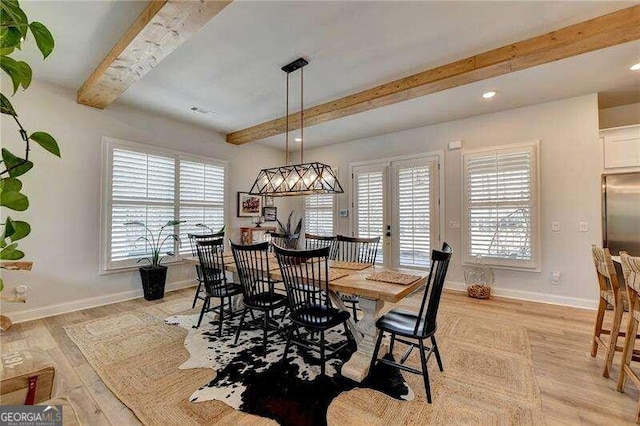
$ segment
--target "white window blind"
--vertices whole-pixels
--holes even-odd
[[[140,227],[123,225],[127,222],[138,221],[146,223],[155,236],[161,226],[174,219],[187,221],[174,229],[168,229],[164,232],[178,232],[182,240],[181,254],[189,251],[187,233],[202,233],[203,229],[194,226],[198,223],[202,223],[217,231],[223,226],[225,206],[225,164],[216,160],[197,159],[184,156],[178,152],[158,149],[144,145],[105,138],[105,190],[103,231],[102,270],[118,269],[136,265],[137,260],[150,254],[150,247],[138,239],[146,232]],[[163,247],[163,251],[178,252],[179,245],[170,241]]]
[[[399,247],[399,266],[420,267],[428,267],[430,263],[430,258],[432,235],[432,214],[435,207],[431,205],[434,201],[431,173],[431,164],[423,164],[412,166],[398,165],[395,169],[397,184],[397,207],[399,239],[397,243]]]
[[[536,268],[538,263],[537,248],[538,199],[537,176],[537,143],[487,151],[464,153],[464,160],[466,261],[471,261],[477,256],[481,256],[486,263],[501,266],[528,268]]]
[[[110,262],[116,262],[129,259],[136,259],[149,254],[149,248],[142,242],[137,241],[145,232],[141,227],[125,226],[125,222],[140,221],[148,224],[152,232],[156,232],[159,228],[174,216],[173,208],[174,198],[175,165],[173,158],[120,149],[114,149],[112,155],[112,171],[110,245]]]
[[[334,195],[330,194],[318,194],[304,197],[304,220],[305,232],[316,235],[330,236],[334,234]]]
[[[381,241],[378,247],[378,252],[376,258],[377,263],[383,263],[383,252],[382,243],[384,223],[384,206],[383,202],[384,180],[384,173],[380,170],[368,171],[367,170],[354,170],[356,221],[356,236],[369,238],[374,237],[380,237]]]
[[[180,226],[180,237],[183,243],[180,249],[180,253],[188,253],[190,249],[188,238],[189,233],[195,234],[210,233],[204,228],[196,227],[196,224],[204,224],[215,232],[222,228],[224,224],[225,174],[225,167],[221,165],[180,159],[180,219],[187,221]]]

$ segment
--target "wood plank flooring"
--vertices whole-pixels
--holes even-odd
[[[596,312],[592,311],[514,300],[497,298],[487,301],[473,300],[462,293],[446,291],[442,303],[447,308],[472,314],[476,318],[498,318],[519,324],[528,330],[532,349],[535,375],[540,388],[546,424],[633,424],[638,393],[629,383],[623,395],[615,390],[621,355],[616,353],[611,379],[602,378],[603,359],[601,352],[596,359],[590,357],[590,340]],[[64,331],[64,326],[157,304],[193,298],[193,288],[166,293],[165,300],[152,302],[137,299],[15,325],[9,333],[0,337],[2,352],[25,349],[40,349],[48,352],[57,364],[58,376],[57,394],[70,396],[78,409],[80,418],[85,425],[134,425],[139,423],[135,416],[108,389]],[[607,313],[606,324],[609,324],[611,313]]]

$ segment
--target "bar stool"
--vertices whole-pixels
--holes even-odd
[[[591,356],[596,358],[599,345],[605,350],[605,364],[603,372],[603,377],[609,377],[609,375],[615,352],[623,349],[617,345],[617,339],[620,334],[620,327],[624,310],[624,293],[619,287],[616,273],[610,253],[609,248],[602,248],[592,245],[592,254],[598,280],[600,293],[599,303],[592,343]],[[613,307],[613,317],[611,329],[609,330],[603,328],[603,322],[608,303]],[[602,334],[609,334],[609,341],[604,341],[601,337]]]
[[[624,384],[627,374],[631,379],[635,386],[640,389],[640,377],[631,369],[630,362],[632,359],[639,360],[638,353],[634,348],[638,330],[638,325],[640,321],[640,257],[631,257],[625,252],[620,252],[622,268],[628,294],[630,318],[628,325],[622,359],[622,363],[618,379],[617,388],[618,392],[624,392]],[[636,423],[640,423],[640,400],[636,412]]]

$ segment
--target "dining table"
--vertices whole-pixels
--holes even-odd
[[[357,382],[361,382],[367,377],[374,351],[378,331],[375,323],[382,313],[385,303],[397,303],[424,285],[426,281],[426,276],[423,271],[401,268],[395,268],[383,266],[329,261],[329,296],[333,304],[339,309],[349,311],[342,301],[340,294],[345,294],[358,296],[360,309],[364,315],[357,321],[350,317],[347,324],[357,344],[357,349],[343,366],[341,371],[342,375]],[[383,272],[398,273],[416,277],[413,281],[400,284],[366,279]],[[269,253],[269,277],[275,281],[282,281],[282,276],[275,255]],[[237,270],[232,253],[226,251],[223,256],[226,270],[234,274],[234,280],[238,283]],[[197,257],[187,256],[182,258],[183,262],[198,265],[199,261]],[[384,356],[388,351],[388,346],[383,344],[379,352],[379,356]],[[240,306],[237,302],[233,306]]]

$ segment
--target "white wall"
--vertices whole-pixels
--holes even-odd
[[[590,252],[590,245],[601,243],[600,188],[600,175],[602,171],[602,149],[598,140],[598,116],[597,95],[591,95],[430,126],[310,150],[304,155],[311,161],[322,161],[339,168],[345,194],[338,196],[339,209],[350,209],[349,203],[351,186],[349,163],[440,150],[445,150],[444,170],[445,188],[445,224],[450,220],[461,221],[461,151],[446,151],[447,142],[463,140],[463,150],[529,141],[536,139],[541,140],[541,209],[542,273],[495,270],[496,281],[494,287],[496,294],[562,304],[592,307],[597,299],[597,292]],[[455,255],[448,276],[449,284],[454,287],[464,282],[461,254]],[[446,229],[445,238],[458,254],[461,250],[461,231],[457,229]],[[347,218],[338,218],[338,232],[348,233],[352,214]],[[552,285],[550,278],[552,271],[560,271],[563,279],[559,285]],[[578,221],[588,221],[589,232],[581,234],[578,230]],[[551,232],[551,221],[561,221],[561,232]]]
[[[59,160],[36,146],[31,152],[35,168],[22,179],[31,204],[27,212],[4,211],[15,219],[24,219],[32,224],[32,234],[19,244],[35,264],[32,273],[2,272],[6,287],[3,294],[9,295],[16,284],[29,285],[27,305],[2,303],[2,310],[16,321],[133,296],[140,294],[140,280],[138,271],[99,275],[100,193],[101,171],[101,139],[105,136],[163,147],[228,161],[228,183],[226,222],[232,238],[238,235],[238,226],[250,224],[250,219],[236,219],[236,191],[248,191],[260,168],[282,162],[282,152],[255,144],[239,147],[227,144],[223,135],[130,108],[114,105],[103,111],[75,103],[75,92],[35,81],[28,90],[11,99],[25,128],[30,132],[40,130],[49,132],[59,141],[63,157]],[[12,119],[2,114],[1,123],[1,144],[17,154],[24,150]],[[193,278],[193,266],[174,266],[169,269],[168,283],[182,283]],[[286,201],[276,200],[281,211],[287,211]]]
[[[640,124],[640,103],[633,104],[625,105],[599,110],[599,125],[600,129],[604,129],[631,125]]]

